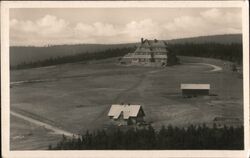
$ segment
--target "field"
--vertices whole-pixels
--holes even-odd
[[[186,57],[180,57],[181,65],[163,68],[131,66],[126,66],[117,64],[117,58],[110,59],[106,60],[94,61],[90,63],[73,63],[47,67],[11,71],[11,111],[27,117],[67,131],[72,133],[79,134],[83,133],[87,130],[91,130],[107,128],[110,123],[107,114],[111,104],[120,103],[141,104],[146,114],[145,120],[158,130],[163,125],[171,125],[184,127],[190,124],[203,124],[212,125],[216,119],[219,120],[219,125],[227,125],[238,126],[243,124],[243,81],[236,72],[232,72],[227,62],[213,59]],[[60,136],[43,127],[24,120],[19,117],[11,116],[11,137],[10,141],[12,150],[35,149],[46,149],[48,145],[56,142]],[[211,84],[210,96],[191,98],[183,98],[181,94],[180,83],[207,83]]]

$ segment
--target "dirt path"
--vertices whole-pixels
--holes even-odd
[[[58,81],[58,79],[42,79],[38,80],[30,80],[18,81],[10,82],[10,85],[14,86],[12,85],[18,85],[28,83],[32,83],[47,82]]]
[[[192,63],[194,64],[198,64],[212,67],[213,69],[207,72],[216,72],[224,70],[222,68],[222,67],[211,64],[205,63]]]
[[[32,123],[36,125],[41,126],[45,128],[54,132],[54,134],[63,135],[70,137],[74,136],[72,135],[76,136],[77,136],[77,135],[59,128],[53,126],[48,124],[34,119],[23,115],[12,111],[10,111],[10,114],[14,116],[24,120]]]
[[[80,78],[87,77],[91,75],[99,76],[108,73],[106,72],[102,73],[94,73],[84,74],[68,76],[61,76],[57,78],[38,79],[34,79],[19,81],[10,82],[10,85],[13,86],[23,84],[31,83],[48,82],[54,82],[60,80],[74,78]],[[191,64],[196,64],[208,66],[212,67],[213,69],[207,72],[215,72],[223,70],[221,69],[223,68],[212,64],[204,63],[188,63]],[[157,73],[165,70],[160,69],[162,70],[155,70],[147,72],[142,74],[142,81],[144,77],[147,77],[144,75]],[[133,87],[138,87],[136,86],[140,84],[140,82],[132,86],[132,88],[130,88],[126,91],[129,91],[129,89],[133,89]]]
[[[15,81],[10,82],[11,87],[12,86],[24,84],[36,83],[45,82],[55,82],[61,80],[69,79],[80,78],[85,78],[91,76],[95,76],[97,77],[106,75],[107,76],[111,74],[112,75],[113,73],[117,73],[117,72],[119,73],[120,71],[114,72],[116,71],[104,71],[106,72],[102,72],[86,73],[74,75],[61,76],[50,78],[34,79],[23,80]]]

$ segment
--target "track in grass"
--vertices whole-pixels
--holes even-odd
[[[63,135],[70,137],[75,136],[77,135],[70,132],[64,130],[53,126],[48,124],[34,119],[23,115],[12,111],[10,111],[10,114],[14,116],[24,120],[32,123],[36,125],[41,126],[54,132],[54,134]]]

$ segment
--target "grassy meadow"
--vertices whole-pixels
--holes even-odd
[[[70,63],[46,67],[18,70],[12,70],[10,76],[12,85],[10,91],[11,111],[17,112],[40,121],[44,122],[76,134],[80,134],[89,130],[104,129],[110,126],[109,118],[107,116],[111,104],[119,103],[142,104],[146,115],[145,120],[150,123],[155,129],[159,129],[162,125],[166,126],[170,124],[176,126],[183,127],[193,124],[201,124],[206,123],[208,126],[214,123],[215,118],[221,118],[225,120],[220,122],[219,125],[224,125],[241,126],[243,123],[243,81],[236,72],[232,72],[228,64],[229,62],[213,59],[189,57],[180,57],[181,64],[165,68],[130,66],[119,65],[117,58],[94,61],[87,63]],[[49,131],[23,121],[12,116],[10,122],[11,128],[10,132],[12,138],[19,138],[10,140],[12,150],[19,149],[46,149],[47,144],[54,144],[58,138],[58,135],[53,134]],[[210,96],[191,98],[183,98],[181,94],[180,83],[208,83],[211,85]],[[212,67],[200,63],[214,64],[221,67],[224,70],[216,72],[211,72]],[[231,118],[235,118],[239,121],[230,121]]]

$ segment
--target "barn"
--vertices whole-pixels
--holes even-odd
[[[112,105],[109,111],[108,116],[115,124],[120,125],[131,125],[139,123],[143,123],[144,122],[144,118],[145,114],[141,105],[137,105],[123,104],[115,104],[113,105]]]
[[[185,97],[192,97],[204,95],[209,95],[210,85],[211,84],[181,84],[182,95]]]
[[[178,63],[178,59],[174,53],[169,49],[167,44],[165,41],[154,39],[155,40],[150,40],[141,38],[141,41],[136,50],[132,53],[130,53],[124,56],[121,62],[124,63],[129,63],[137,65],[162,66],[170,65],[174,65]]]

